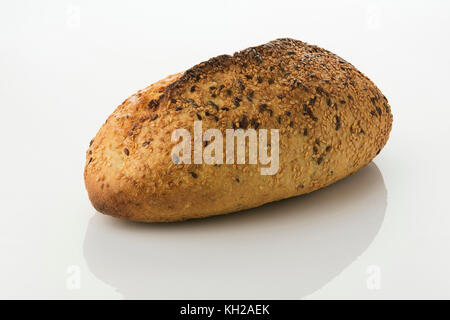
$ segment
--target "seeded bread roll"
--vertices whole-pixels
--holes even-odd
[[[387,99],[373,83],[352,65],[331,52],[294,39],[278,39],[263,45],[246,49],[231,55],[222,55],[199,64],[184,72],[170,76],[147,87],[125,100],[109,117],[89,146],[84,174],[86,187],[92,204],[99,212],[124,219],[149,222],[176,221],[228,213],[259,206],[266,203],[311,192],[329,185],[353,173],[368,164],[380,151],[388,140],[392,124],[392,116]],[[225,135],[225,129],[279,129],[279,171],[273,175],[261,175],[262,164],[175,164],[172,158],[172,148],[179,143],[171,140],[173,131],[182,127],[192,132],[195,120],[202,120],[203,132],[210,128],[217,128]]]

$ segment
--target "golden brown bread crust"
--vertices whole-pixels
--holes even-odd
[[[310,192],[326,186],[349,175],[368,164],[387,142],[392,124],[392,116],[387,100],[375,85],[352,65],[329,51],[292,39],[278,39],[257,47],[248,48],[231,56],[223,55],[197,65],[183,73],[170,76],[133,95],[122,103],[107,120],[92,141],[88,150],[84,178],[91,202],[98,211],[120,218],[141,221],[174,221],[227,213],[261,205],[265,203]],[[241,165],[174,164],[170,156],[172,148],[176,143],[170,141],[173,130],[180,128],[192,129],[193,121],[201,118],[204,130],[216,127],[224,133],[226,129],[242,127],[279,129],[280,141],[279,172],[274,175],[260,175],[260,165],[249,164]]]

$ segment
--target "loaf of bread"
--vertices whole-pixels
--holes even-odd
[[[176,221],[228,213],[258,206],[270,202],[311,192],[329,185],[353,173],[368,164],[380,151],[387,142],[392,125],[392,116],[388,100],[372,82],[352,65],[331,52],[294,39],[278,39],[263,45],[246,49],[231,55],[222,55],[199,64],[184,72],[170,76],[151,85],[128,98],[110,115],[90,144],[87,154],[84,175],[86,187],[92,204],[99,212],[124,219],[149,222]],[[203,134],[210,128],[224,135],[223,151],[225,147],[226,131],[231,129],[258,132],[260,138],[267,129],[267,148],[258,151],[278,156],[278,162],[271,172],[267,172],[269,164],[262,161],[250,162],[250,136],[245,151],[245,162],[225,159],[212,163],[201,155],[216,138],[195,143],[194,122],[200,123]],[[173,133],[182,128],[192,136],[190,161],[179,159],[187,152],[174,153],[181,140]],[[276,132],[279,140],[271,140]]]

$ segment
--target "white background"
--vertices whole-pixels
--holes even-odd
[[[224,298],[311,299],[450,298],[450,209],[448,191],[449,172],[450,70],[450,2],[446,1],[186,1],[31,1],[2,1],[0,5],[1,202],[0,243],[0,298]],[[352,63],[371,78],[389,99],[394,117],[394,125],[387,145],[373,163],[353,176],[324,190],[237,214],[177,224],[147,225],[120,221],[94,212],[82,183],[86,147],[108,115],[128,96],[167,75],[184,70],[213,56],[264,43],[279,37],[292,37],[329,49]]]

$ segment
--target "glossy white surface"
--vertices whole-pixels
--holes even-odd
[[[325,298],[450,298],[450,206],[448,201],[450,113],[448,94],[450,82],[449,34],[450,28],[450,3],[446,1],[342,1],[338,4],[333,1],[275,1],[136,2],[40,1],[16,1],[0,3],[0,93],[2,112],[2,148],[1,167],[2,221],[0,225],[0,298],[269,298]],[[389,99],[394,116],[394,126],[388,144],[374,162],[356,174],[326,189],[237,214],[175,224],[151,225],[124,222],[95,213],[88,200],[83,183],[84,153],[90,140],[113,109],[132,93],[165,76],[185,69],[212,56],[238,50],[286,35],[328,48],[352,63],[372,79]]]

